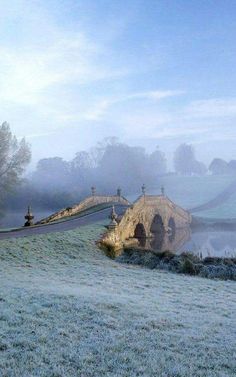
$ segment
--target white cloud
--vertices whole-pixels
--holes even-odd
[[[184,94],[184,91],[176,90],[152,90],[154,91],[149,91],[143,92],[133,93],[125,97],[124,100],[133,99],[138,98],[136,99],[141,99],[158,100],[158,101],[162,99],[175,96]]]
[[[55,131],[49,131],[51,132],[37,133],[33,134],[29,134],[27,135],[27,139],[32,139],[36,138],[43,137],[55,134]],[[22,138],[25,136],[23,135],[21,136],[19,137]]]
[[[115,79],[126,76],[128,82],[129,69],[124,65],[116,66],[114,56],[109,60],[112,47],[112,39],[119,35],[124,25],[116,25],[113,37],[111,24],[109,38],[91,40],[79,26],[76,31],[68,29],[57,24],[52,14],[49,14],[45,8],[36,3],[29,3],[24,0],[13,0],[10,6],[6,5],[2,6],[2,25],[6,22],[7,28],[9,20],[14,19],[20,23],[20,38],[16,39],[17,43],[0,43],[0,118],[15,121],[18,128],[17,134],[21,135],[23,131],[30,138],[46,135],[60,128],[66,128],[71,123],[77,123],[78,127],[82,127],[83,121],[97,122],[103,120],[116,124],[118,110],[120,122],[117,126],[126,130],[126,125],[135,114],[128,114],[124,108],[130,104],[139,107],[140,103],[147,102],[147,107],[144,111],[143,118],[150,119],[150,126],[152,123],[148,103],[154,103],[166,98],[183,94],[176,90],[158,90],[129,92],[128,86],[119,92],[110,90],[109,83],[107,86],[106,80]],[[93,84],[96,91],[96,82],[104,80],[104,92],[93,94],[93,89],[87,91],[83,89]],[[136,124],[140,123],[140,133],[141,131],[141,121],[133,119]],[[133,66],[131,74],[136,70]]]
[[[166,110],[158,101],[158,105],[152,106],[139,106],[133,111],[126,111],[114,119],[116,127],[123,129],[124,137],[131,139],[133,135],[145,138],[156,138],[161,139],[186,137],[201,140],[209,138],[213,140],[211,136],[214,129],[214,137],[218,139],[222,137],[224,131],[224,139],[229,139],[236,138],[236,129],[232,126],[232,122],[236,117],[236,98],[220,98],[215,99],[193,101],[187,106],[183,105],[176,108],[172,107],[172,111]],[[174,95],[175,91],[170,91],[170,95]]]
[[[0,100],[7,102],[18,103],[31,105],[36,104],[40,101],[42,95],[46,95],[45,91],[53,85],[69,83],[73,82],[82,83],[100,79],[105,77],[111,73],[106,72],[91,64],[92,57],[95,53],[95,49],[82,35],[75,35],[54,41],[50,46],[43,49],[28,49],[0,48]]]
[[[217,118],[236,117],[236,98],[232,97],[230,98],[217,98],[202,100],[194,101],[188,105],[185,111],[185,115],[190,118]]]
[[[183,91],[173,90],[152,90],[154,91],[137,92],[133,93],[129,93],[125,95],[118,96],[104,99],[95,103],[93,107],[86,112],[84,118],[90,120],[100,120],[106,117],[108,111],[111,107],[115,107],[117,104],[121,104],[130,101],[140,100],[159,101],[166,98],[175,96],[180,95],[184,93]]]

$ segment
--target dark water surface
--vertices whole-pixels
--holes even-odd
[[[189,227],[184,229],[177,229],[174,234],[170,235],[166,234],[159,234],[151,239],[139,239],[138,242],[140,247],[150,249],[154,251],[162,251],[169,250],[178,254],[185,252],[190,252],[204,258],[208,256],[225,257],[236,257],[236,232],[230,231],[216,231],[210,230],[193,232]]]
[[[202,232],[196,232],[192,233],[190,239],[186,241],[183,245],[179,247],[178,252],[180,253],[187,250],[195,254],[200,254],[204,257],[208,256],[227,257],[236,257],[236,232],[230,231],[206,231]]]

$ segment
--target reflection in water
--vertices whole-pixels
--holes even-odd
[[[150,232],[151,232],[153,236],[150,242],[150,247],[153,249],[157,250],[161,250],[164,242],[165,231],[164,226],[162,219],[160,215],[155,215],[151,225]]]
[[[176,227],[174,219],[172,217],[169,219],[168,226],[170,235],[169,235],[171,243],[173,241],[174,241],[176,233]]]
[[[138,241],[140,247],[157,251],[162,251],[169,250],[178,254],[185,252],[190,252],[204,258],[208,256],[227,257],[236,257],[236,233],[228,231],[217,232],[215,231],[196,232],[192,233],[190,228],[184,228],[182,229],[175,229],[174,232],[170,231],[169,233],[163,232],[159,233],[155,231],[152,238],[139,238]]]
[[[162,250],[164,242],[165,235],[166,234],[162,232],[162,233],[157,234],[159,233],[154,234],[153,239],[152,237],[149,241],[150,243],[150,247],[155,250]]]
[[[203,256],[203,258],[207,256],[228,257],[236,257],[236,233],[231,231],[210,231],[204,232],[196,232],[192,234],[191,239],[183,245],[178,251],[180,253],[184,251],[190,251],[195,254],[199,255],[199,254]]]
[[[173,232],[162,232],[158,233],[158,232],[153,233],[153,237],[144,239],[145,238],[140,238],[138,239],[140,248],[141,247],[143,247],[147,249],[151,249],[161,251],[169,250],[172,251],[177,251],[182,246],[189,240],[191,235],[191,231],[190,228],[183,228],[181,229],[176,230]]]
[[[152,222],[151,226],[150,231],[154,236],[158,234],[158,235],[164,233],[165,229],[164,231],[164,225],[162,219],[160,215],[155,215],[155,216]]]

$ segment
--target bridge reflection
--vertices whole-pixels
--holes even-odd
[[[162,251],[168,250],[174,252],[178,252],[185,243],[191,239],[191,231],[190,227],[187,227],[179,229],[173,229],[169,232],[158,232],[152,233],[152,237],[148,238],[140,236],[132,239],[129,239],[127,244],[130,246],[136,246],[147,249]]]

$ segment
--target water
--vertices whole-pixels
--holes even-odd
[[[225,257],[236,257],[236,232],[228,231],[206,231],[204,232],[196,232],[192,233],[190,238],[183,243],[178,249],[178,253],[185,251],[189,251],[195,254],[201,255],[204,257],[208,256]]]
[[[175,234],[159,234],[151,239],[138,239],[138,246],[140,247],[150,249],[154,251],[162,251],[169,250],[178,254],[185,252],[189,252],[204,258],[208,256],[223,257],[236,257],[236,232],[230,231],[204,231],[192,232],[190,228],[175,230]]]

